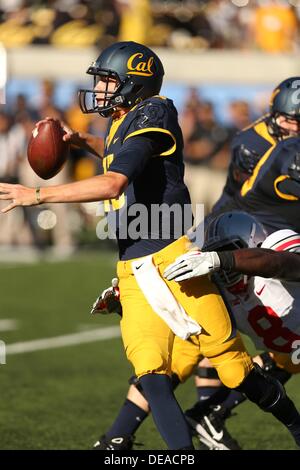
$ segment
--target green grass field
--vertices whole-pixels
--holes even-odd
[[[133,373],[125,357],[120,337],[86,344],[8,355],[6,365],[0,365],[1,398],[0,403],[0,449],[89,449],[98,436],[105,431],[114,418],[126,394],[128,377]],[[57,263],[45,263],[17,265],[0,264],[1,283],[0,298],[1,319],[17,319],[17,329],[10,331],[0,331],[0,338],[8,345],[19,342],[48,338],[118,325],[118,317],[114,315],[90,318],[89,310],[92,302],[101,290],[107,286],[114,275],[115,255],[108,253],[77,255],[73,260]],[[260,411],[252,403],[245,403],[239,407],[237,415],[228,421],[228,428],[239,441],[244,449],[295,449],[294,444],[287,431],[270,416]],[[166,449],[165,445],[158,434],[150,417],[137,432],[137,441],[143,443],[142,449]],[[178,390],[177,396],[183,408],[192,406],[196,397],[192,379]],[[293,377],[286,387],[300,409],[299,385],[300,377]]]

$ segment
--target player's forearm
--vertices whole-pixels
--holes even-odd
[[[90,202],[99,201],[107,199],[112,199],[118,197],[124,190],[126,186],[116,178],[111,177],[111,175],[100,175],[84,180],[78,182],[55,186],[41,188],[40,193],[40,203],[59,203]]]
[[[233,270],[251,276],[259,276],[269,278],[271,277],[285,280],[300,280],[300,255],[295,253],[281,252],[276,252],[272,250],[257,248],[250,249],[246,249],[236,250],[233,252],[235,265]]]
[[[79,133],[78,134],[78,141],[77,145],[96,156],[100,158],[103,158],[104,143],[104,139],[93,135],[88,133],[81,132]]]

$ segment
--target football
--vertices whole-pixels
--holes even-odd
[[[31,137],[28,144],[27,154],[29,163],[32,168],[37,175],[46,180],[51,178],[58,174],[67,160],[69,152],[69,143],[63,140],[64,131],[59,122],[55,120],[48,120],[43,122],[38,126],[33,129]]]

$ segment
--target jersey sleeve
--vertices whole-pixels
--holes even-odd
[[[161,100],[159,101],[149,101],[137,108],[135,115],[128,129],[127,130],[124,142],[136,136],[148,134],[154,137],[157,143],[158,149],[157,156],[167,156],[171,155],[175,152],[177,144],[175,134],[172,130],[172,119],[171,112],[166,104]]]
[[[108,169],[112,172],[120,173],[126,176],[131,183],[144,169],[147,163],[156,151],[157,146],[154,139],[149,138],[148,134],[145,135],[139,135],[134,139],[130,139],[125,141],[119,152],[117,152],[114,159]]]
[[[300,146],[299,139],[291,138],[285,141],[284,141],[278,145],[278,149],[276,149],[280,154],[280,158],[277,159],[279,176],[274,180],[274,189],[276,193],[281,199],[288,200],[299,200],[300,196]]]

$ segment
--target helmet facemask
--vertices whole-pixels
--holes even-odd
[[[276,137],[279,140],[283,140],[290,137],[299,137],[300,133],[300,129],[299,132],[293,132],[280,126],[277,121],[280,116],[283,116],[287,121],[291,120],[292,121],[296,121],[300,123],[300,116],[293,116],[288,114],[282,113],[278,113],[278,112],[272,114],[270,120],[270,125],[272,133],[272,135]]]
[[[125,98],[120,93],[129,79],[129,77],[127,77],[122,81],[116,72],[109,70],[88,71],[88,73],[93,75],[94,84],[93,89],[83,89],[79,90],[79,102],[81,110],[84,114],[98,113],[103,117],[107,118],[115,111],[117,107],[126,107]],[[100,80],[106,83],[103,91],[96,90],[96,87]],[[116,81],[116,86],[113,91],[109,91],[109,84],[112,79]]]

